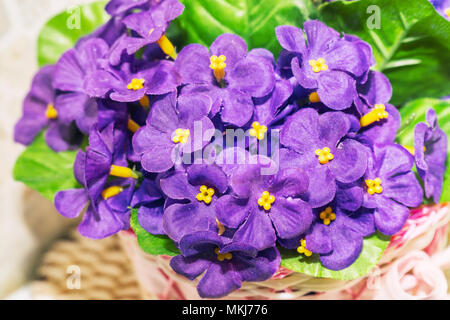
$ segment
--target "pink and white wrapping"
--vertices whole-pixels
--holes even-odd
[[[449,299],[448,284],[444,272],[450,269],[449,225],[450,217],[450,204],[440,204],[435,206],[424,206],[411,210],[411,215],[402,230],[392,237],[388,247],[380,260],[379,265],[366,276],[351,281],[347,281],[313,277],[286,269],[281,267],[273,277],[267,281],[243,283],[243,287],[223,299],[412,299]],[[119,233],[123,246],[134,266],[136,274],[144,296],[149,299],[199,299],[196,288],[197,281],[191,281],[175,273],[169,266],[170,257],[149,255],[142,251],[137,243],[136,237],[133,232],[126,231]]]

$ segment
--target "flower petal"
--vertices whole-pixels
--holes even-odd
[[[217,37],[215,41],[211,44],[210,49],[210,53],[217,56],[224,55],[226,56],[226,65],[228,70],[232,70],[235,66],[238,61],[242,59],[246,55],[247,51],[247,46],[245,42],[242,38],[237,35],[226,33],[228,34],[223,34]]]
[[[285,199],[281,197],[276,199],[269,212],[269,215],[279,238],[287,239],[292,238],[304,233],[310,226],[313,220],[313,216],[311,208],[307,203],[299,199]]]
[[[260,210],[256,208],[254,208],[243,225],[237,230],[233,237],[233,241],[242,242],[254,247],[259,250],[262,250],[271,247],[273,247],[276,241],[276,237],[275,232],[270,219],[268,215]]]
[[[409,216],[409,209],[405,206],[383,196],[376,197],[376,201],[378,208],[376,208],[374,214],[376,228],[385,235],[392,235],[399,231],[402,228]]]
[[[226,195],[219,198],[215,204],[217,219],[224,225],[228,227],[233,229],[238,228],[247,217],[251,209],[248,204],[248,199],[242,199],[234,197],[230,195]]]
[[[210,58],[209,54],[208,49],[203,46],[199,44],[189,44],[182,49],[179,54],[175,62],[175,69],[180,75],[182,79],[182,84],[193,84],[208,83],[212,81],[212,71],[209,66],[210,64]]]
[[[298,28],[292,26],[286,25],[282,25],[284,26],[279,26],[275,28],[276,37],[280,44],[283,49],[293,52],[297,52],[299,53],[303,52],[306,48],[305,41],[302,30]]]

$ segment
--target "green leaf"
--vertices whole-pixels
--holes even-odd
[[[315,16],[315,8],[311,0],[205,0],[199,1],[185,0],[181,0],[186,8],[182,15],[178,18],[178,22],[186,34],[188,43],[198,43],[208,46],[220,35],[224,33],[233,33],[242,37],[247,43],[249,49],[258,48],[265,48],[277,55],[281,50],[276,38],[274,30],[276,26],[285,24],[289,25],[300,26],[308,19]]]
[[[80,187],[73,174],[73,166],[76,155],[76,151],[69,151],[56,153],[48,147],[44,139],[42,132],[35,140],[19,157],[16,162],[13,173],[14,179],[24,183],[29,187],[36,190],[45,197],[53,201],[54,196],[58,191]]]
[[[64,52],[73,47],[80,38],[90,33],[109,19],[109,17],[104,8],[107,2],[106,0],[94,2],[89,4],[71,7],[67,10],[55,16],[48,21],[41,30],[38,39],[38,62],[39,66],[56,63],[57,61]]]
[[[428,0],[407,1],[403,0],[362,0],[349,2],[345,1],[335,2],[323,5],[319,9],[319,16],[322,21],[340,32],[357,35],[372,45],[375,58],[377,62],[375,69],[381,71],[387,75],[393,86],[393,97],[391,103],[399,105],[413,99],[426,96],[438,98],[450,94],[450,66],[448,62],[450,58],[450,22],[445,19],[438,14]],[[374,8],[380,12],[380,29],[370,28],[372,20],[367,20],[374,15]]]
[[[436,111],[440,128],[450,137],[450,102],[436,99],[426,98],[421,98],[407,103],[400,111],[402,118],[402,126],[397,136],[397,141],[401,144],[407,146],[414,146],[414,129],[417,123],[422,122],[426,123],[426,113],[429,108],[432,108]],[[450,201],[450,179],[449,156],[447,156],[447,169],[445,173],[444,179],[443,192],[440,201],[442,202],[446,202]],[[450,143],[447,147],[447,154],[450,155]]]
[[[147,253],[153,255],[165,255],[174,256],[180,254],[179,250],[175,245],[173,241],[166,236],[158,235],[153,235],[148,232],[139,224],[138,217],[138,209],[132,209],[131,212],[130,224],[137,237],[138,243],[142,250]]]
[[[288,250],[284,249],[280,250],[282,259],[280,264],[284,267],[293,271],[306,274],[315,277],[320,277],[341,280],[352,280],[364,276],[376,266],[379,259],[389,243],[389,237],[381,234],[377,232],[373,235],[363,240],[363,249],[359,257],[352,265],[345,269],[338,271],[333,271],[323,267],[319,260],[319,256],[315,254],[309,257],[303,255],[294,250]]]

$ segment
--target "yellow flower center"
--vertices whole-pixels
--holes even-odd
[[[317,73],[321,71],[325,71],[328,70],[328,67],[323,58],[320,58],[316,60],[311,59],[310,61],[309,59],[309,63],[312,68],[313,72]]]
[[[377,179],[371,180],[369,179],[365,181],[367,188],[368,188],[367,191],[370,195],[372,195],[376,193],[380,194],[383,190],[383,189],[381,186],[381,179],[379,178],[375,178]]]
[[[136,122],[131,119],[129,119],[128,122],[128,128],[131,132],[135,133],[140,127]]]
[[[448,9],[447,7],[444,11],[445,15],[450,18],[450,6]]]
[[[53,104],[49,103],[45,112],[45,117],[46,115],[47,119],[53,119],[57,118],[58,114],[58,111],[54,108]]]
[[[175,48],[168,38],[167,39],[166,35],[163,35],[157,42],[163,52],[169,56],[174,60],[176,60],[177,56],[177,54]],[[149,31],[153,34],[153,29]]]
[[[150,103],[149,99],[145,94],[139,101],[139,103],[142,107],[147,108],[149,108]]]
[[[200,193],[197,194],[196,198],[199,202],[203,202],[202,201],[206,204],[210,204],[213,196],[215,192],[213,188],[209,188],[205,185],[202,185],[200,188]]]
[[[252,123],[252,129],[250,129],[250,133],[249,131],[250,136],[256,137],[259,141],[260,140],[264,139],[265,134],[267,131],[267,127],[263,125],[260,125],[260,123],[255,121],[255,122]]]
[[[258,200],[258,205],[262,207],[267,211],[271,209],[271,205],[274,203],[275,199],[276,198],[272,195],[270,195],[268,191],[264,191],[261,196]]]
[[[331,207],[327,207],[324,211],[321,212],[319,216],[323,221],[323,222],[325,225],[329,225],[331,222],[332,221],[336,219],[336,214],[332,212],[332,208]]]
[[[218,58],[216,55],[214,55],[210,57],[210,63],[211,61],[210,67],[213,71],[216,79],[219,82],[225,78],[226,56],[222,55],[221,54]]]
[[[108,200],[108,199],[117,195],[124,190],[123,189],[123,188],[119,186],[111,186],[111,187],[104,189],[101,194],[104,200]]]
[[[179,143],[183,144],[186,143],[190,134],[190,130],[188,129],[183,129],[179,128],[177,129],[176,129],[174,137],[173,136],[172,141],[175,143]]]
[[[297,247],[297,252],[301,254],[303,254],[308,257],[312,255],[312,252],[307,249],[306,246],[306,241],[305,239],[301,239],[300,241],[300,245],[301,246]]]
[[[220,249],[216,247],[215,252],[217,254],[217,258],[219,261],[230,260],[232,259],[232,254],[230,253],[229,252],[224,254],[220,253]]]
[[[324,147],[324,148],[315,150],[315,153],[318,157],[319,163],[322,164],[326,164],[330,161],[334,159],[334,155],[331,153],[329,148],[328,147]]]
[[[309,96],[309,100],[311,103],[315,103],[320,102],[320,99],[317,92],[312,92]]]
[[[385,106],[382,104],[376,104],[373,109],[362,117],[360,119],[360,123],[361,127],[365,127],[377,121],[388,118],[388,114],[389,115],[387,111],[385,111]]]
[[[141,79],[133,78],[129,84],[127,85],[127,89],[136,91],[142,89],[143,87],[144,82],[145,84],[145,79]]]
[[[127,167],[118,166],[116,165],[112,165],[110,171],[110,175],[113,176],[123,178],[132,178],[137,179],[139,178],[137,174],[134,171]]]

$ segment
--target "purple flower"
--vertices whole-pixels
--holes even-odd
[[[413,158],[406,149],[399,145],[393,144],[388,145],[374,145],[373,155],[369,158],[367,170],[364,179],[366,189],[363,207],[374,208],[374,216],[376,228],[384,234],[391,235],[399,231],[403,226],[409,215],[409,211],[408,207],[416,207],[422,203],[423,193],[422,189],[414,174],[411,170],[414,162]]]
[[[363,84],[358,85],[358,95],[355,99],[355,106],[359,114],[362,118],[359,125],[360,127],[359,134],[367,138],[372,144],[386,144],[393,143],[395,139],[397,131],[400,127],[401,123],[401,116],[397,109],[392,105],[388,103],[392,96],[392,87],[387,77],[380,72],[371,70],[368,74],[367,81]],[[381,111],[386,116],[379,117]]]
[[[212,44],[209,50],[200,44],[192,44],[183,48],[175,62],[175,66],[182,78],[182,83],[187,86],[183,88],[183,92],[205,93],[211,97],[213,101],[211,116],[217,114],[222,108],[221,117],[223,122],[239,126],[243,126],[251,119],[254,109],[252,97],[257,98],[264,97],[272,91],[275,84],[274,68],[268,61],[247,53],[247,46],[244,40],[237,35],[229,34],[222,34]]]
[[[79,232],[84,236],[95,239],[99,239],[107,237],[116,233],[121,230],[125,230],[129,228],[129,221],[130,215],[128,207],[129,207],[134,190],[134,179],[129,179],[105,182],[101,187],[102,191],[98,197],[93,199],[87,187],[86,180],[86,153],[80,150],[77,155],[74,165],[74,174],[77,180],[85,188],[81,189],[73,189],[61,191],[57,193],[54,200],[56,208],[60,214],[68,218],[75,218],[79,216],[87,205],[87,209],[78,228]]]
[[[314,210],[315,215],[315,219],[311,228],[305,235],[279,243],[289,249],[297,249],[300,253],[304,253],[306,257],[313,253],[320,255],[320,261],[324,267],[333,270],[341,270],[353,264],[359,256],[362,250],[364,237],[369,236],[375,232],[375,227],[373,209],[362,208],[355,212],[349,212],[344,210],[338,206],[338,201],[335,206],[333,205]]]
[[[134,9],[143,8],[145,8],[150,2],[150,0],[132,0],[134,1],[126,0],[110,0],[105,7],[105,11],[109,14],[113,16],[115,16],[123,14]]]
[[[138,220],[140,225],[148,232],[152,234],[159,235],[166,234],[163,228],[163,216],[165,199],[160,187],[158,179],[153,180],[145,178],[142,182],[139,188],[134,192],[131,204],[132,207],[138,207]]]
[[[233,241],[245,243],[260,250],[274,246],[276,238],[288,239],[304,233],[309,227],[312,221],[312,212],[310,206],[298,197],[308,189],[308,176],[300,169],[289,169],[281,170],[276,173],[264,172],[269,168],[276,168],[275,164],[271,159],[261,156],[251,156],[248,164],[240,164],[231,171],[229,183],[233,193],[219,198],[216,205],[217,218],[223,225],[237,230],[233,237]]]
[[[161,1],[152,1],[151,5],[145,10],[129,14],[121,20],[127,27],[133,31],[131,36],[126,34],[119,38],[113,46],[111,53],[114,57],[111,62],[115,65],[120,61],[116,58],[121,56],[125,50],[128,55],[132,55],[145,46],[154,43],[158,43],[163,51],[174,59],[176,58],[175,49],[165,35],[165,33],[171,21],[178,17],[184,11],[184,6],[177,0],[165,0]],[[114,3],[109,3],[111,11],[114,4],[118,6],[115,12],[123,12],[136,6],[140,6],[142,1],[135,2],[134,5],[129,4],[124,4],[123,1],[114,1]]]
[[[59,111],[59,116],[62,122],[67,123],[75,121],[79,129],[84,133],[88,134],[91,128],[97,122],[97,104],[96,99],[92,99],[87,93],[89,86],[86,82],[87,77],[103,65],[109,48],[106,42],[101,39],[93,38],[82,43],[76,48],[71,49],[64,53],[56,64],[53,82],[53,86],[57,89],[63,91],[56,99],[56,107]]]
[[[85,80],[86,86],[86,91],[91,97],[109,98],[115,101],[124,102],[133,102],[138,101],[147,94],[160,95],[175,91],[180,82],[178,74],[174,71],[173,62],[167,61],[161,61],[145,63],[139,63],[133,62],[125,62],[121,64],[120,68],[107,67],[103,70],[98,70],[90,74]]]
[[[82,140],[82,136],[72,123],[63,123],[60,119],[59,109],[55,107],[55,90],[52,85],[52,81],[54,72],[54,66],[46,66],[39,70],[32,82],[31,88],[26,97],[23,104],[23,115],[14,127],[14,140],[25,145],[31,144],[34,139],[44,128],[49,127],[45,135],[45,139],[50,148],[57,152],[72,149],[76,149],[80,144]]]
[[[276,28],[277,38],[283,48],[295,55],[291,62],[292,72],[299,84],[303,87],[317,92],[320,101],[328,107],[335,110],[342,110],[351,106],[356,95],[356,79],[361,78],[366,74],[372,61],[367,54],[367,50],[363,48],[360,42],[339,37],[339,33],[319,21],[311,20],[304,23],[304,29],[307,39],[307,46],[301,29],[290,26],[280,26]]]
[[[263,281],[268,279],[275,273],[279,266],[280,262],[280,255],[274,246],[259,252],[247,244],[235,242],[231,243],[225,238],[219,236],[213,232],[199,232],[184,237],[180,243],[180,249],[182,254],[171,259],[170,264],[174,271],[192,280],[205,273],[198,284],[197,289],[200,296],[204,298],[217,298],[222,297],[241,287],[242,281]]]
[[[346,136],[352,127],[348,116],[341,112],[329,112],[319,115],[317,111],[311,108],[305,108],[298,111],[287,119],[281,131],[280,142],[290,149],[281,149],[280,154],[280,161],[281,167],[296,168],[302,168],[308,173],[310,180],[308,191],[304,197],[313,208],[320,207],[332,201],[336,192],[336,181],[343,183],[352,183],[364,175],[367,165],[367,156],[366,149],[360,142]]]
[[[226,191],[228,187],[227,177],[220,168],[212,164],[195,164],[188,167],[186,172],[183,170],[171,172],[167,177],[163,177],[160,182],[161,188],[164,194],[170,199],[178,203],[169,205],[165,210],[163,220],[163,227],[168,236],[174,241],[179,242],[183,236],[198,231],[217,230],[218,225],[216,219],[215,209],[218,197]]]
[[[430,0],[431,4],[435,7],[436,11],[443,17],[448,20],[450,20],[450,0]]]
[[[443,183],[443,179],[446,167],[445,165],[447,156],[448,147],[446,134],[440,128],[437,121],[437,117],[436,113],[432,108],[427,111],[426,117],[428,124],[422,122],[417,124],[414,131],[414,149],[415,158],[418,174],[424,182],[425,192],[427,198],[432,196],[435,203],[438,203],[441,195]]]
[[[188,154],[200,150],[208,144],[214,134],[214,125],[207,116],[211,108],[211,100],[208,96],[200,94],[190,94],[180,95],[177,99],[175,91],[162,97],[157,97],[153,104],[148,117],[146,126],[139,129],[133,137],[133,147],[135,152],[142,156],[141,163],[144,170],[151,172],[163,172],[169,170],[178,159],[179,155]]]

